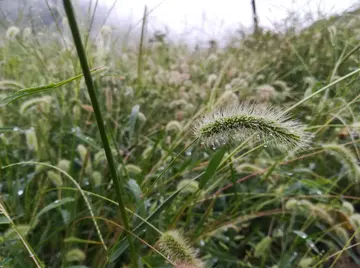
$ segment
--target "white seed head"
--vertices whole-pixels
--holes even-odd
[[[15,26],[12,26],[8,28],[6,32],[6,35],[7,39],[12,40],[14,40],[18,34],[19,34],[20,30],[19,28]]]
[[[37,152],[39,148],[38,145],[38,143],[35,131],[32,128],[28,130],[25,133],[27,146],[29,150],[31,150]]]

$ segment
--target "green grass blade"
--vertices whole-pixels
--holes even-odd
[[[134,235],[139,235],[139,233],[143,231],[143,226],[148,222],[149,222],[156,217],[160,215],[161,212],[165,210],[168,206],[170,206],[172,202],[182,189],[179,189],[166,199],[150,216],[146,218],[146,221],[144,221],[137,226],[137,227],[133,229],[132,233],[136,234]],[[127,239],[123,239],[119,241],[110,249],[109,260],[109,262],[113,262],[116,261],[119,256],[126,250],[129,245]]]
[[[18,99],[36,94],[44,92],[50,90],[58,88],[64,85],[80,78],[84,75],[82,74],[70,78],[56,83],[51,83],[47,85],[41,86],[22,89],[5,98],[1,100],[0,101],[0,107],[8,104]],[[91,72],[97,72],[104,69],[96,69]]]
[[[227,149],[226,147],[222,147],[219,151],[216,152],[210,161],[204,175],[201,178],[199,184],[199,188],[202,189],[205,185],[212,177],[215,173],[222,160]]]

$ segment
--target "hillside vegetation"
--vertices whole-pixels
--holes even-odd
[[[360,263],[360,165],[360,104],[360,17],[357,11],[317,22],[302,30],[294,26],[281,33],[262,30],[253,35],[235,36],[222,49],[212,40],[207,48],[195,48],[172,42],[160,33],[150,36],[143,35],[138,47],[118,38],[106,24],[89,38],[90,19],[77,17],[91,70],[97,98],[110,145],[117,176],[112,176],[113,169],[103,144],[105,136],[100,134],[96,118],[98,114],[90,99],[66,14],[59,7],[56,22],[43,26],[34,15],[36,27],[4,23],[0,54],[0,267],[265,267],[358,267]]]

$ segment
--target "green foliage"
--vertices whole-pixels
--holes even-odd
[[[158,34],[152,39],[144,33],[140,49],[127,40],[118,39],[115,31],[107,26],[97,29],[89,36],[86,51],[100,108],[117,174],[121,177],[123,200],[139,267],[239,267],[329,267],[339,265],[360,265],[359,247],[360,237],[359,185],[360,89],[359,77],[360,53],[358,41],[360,21],[358,11],[315,22],[301,31],[293,24],[280,33],[260,31],[255,35],[234,36],[224,48],[200,48],[195,50],[183,44],[169,42],[166,36]],[[118,209],[118,200],[90,98],[83,78],[65,14],[59,8],[57,24],[42,26],[38,18],[33,18],[37,28],[17,26],[4,20],[2,25],[0,51],[0,150],[0,267],[30,267],[43,264],[47,267],[83,266],[90,267],[124,267],[131,263],[129,241],[125,238],[124,221]],[[85,41],[90,26],[86,19],[78,18],[83,22],[80,29]],[[256,105],[240,105],[239,101],[257,101]],[[183,235],[169,230],[183,230]],[[236,140],[226,146],[222,143]]]

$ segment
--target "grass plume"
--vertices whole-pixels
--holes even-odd
[[[196,257],[195,250],[189,246],[189,243],[178,230],[171,230],[162,234],[157,244],[159,249],[175,263],[178,265],[174,267],[193,267],[200,268],[204,267],[204,263]]]
[[[280,145],[286,149],[294,147],[304,147],[308,144],[310,135],[304,130],[304,126],[293,120],[289,120],[288,116],[284,114],[278,109],[264,105],[245,102],[239,105],[218,109],[202,116],[202,118],[198,120],[194,130],[195,135],[208,145],[213,147],[217,147],[230,142],[241,141],[251,137],[258,141],[264,141],[268,144]]]

